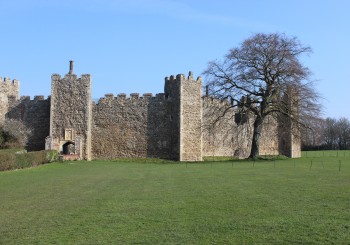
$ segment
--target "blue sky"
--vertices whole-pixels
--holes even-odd
[[[0,59],[0,76],[19,79],[21,83],[21,95],[50,95],[50,74],[57,73],[63,75],[68,72],[69,60],[75,60],[74,72],[79,75],[87,73],[92,74],[93,90],[93,97],[98,98],[107,93],[163,93],[164,77],[174,74],[193,72],[196,77],[201,74],[209,61],[222,58],[230,48],[236,47],[245,39],[258,32],[268,33],[277,32],[284,33],[288,36],[296,36],[304,44],[314,49],[312,54],[303,58],[304,64],[310,68],[317,83],[317,88],[324,98],[324,117],[350,117],[347,99],[350,95],[350,65],[348,61],[350,56],[350,0],[288,0],[284,1],[270,0],[239,0],[235,1],[211,0],[67,0],[0,0],[0,28],[1,32]]]

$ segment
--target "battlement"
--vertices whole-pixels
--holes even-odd
[[[38,95],[34,96],[34,97],[32,100],[30,96],[22,96],[20,97],[20,101],[41,101],[50,99],[50,96],[48,96],[45,100],[45,96],[43,95]]]
[[[186,79],[186,76],[184,74],[180,74],[176,75],[177,76],[172,75],[169,77],[165,77],[165,83],[172,82],[189,81],[203,82],[202,81],[202,77],[200,76],[199,75],[195,81],[193,78],[193,74],[190,70],[189,72],[189,74]]]
[[[221,99],[216,98],[212,96],[202,96],[202,101],[207,104],[218,105],[225,106],[232,105],[232,102],[228,99],[221,100]]]
[[[68,79],[74,78],[72,79],[76,80],[88,80],[92,77],[91,76],[90,74],[82,74],[80,78],[75,74],[69,74],[69,73],[65,75],[63,79],[65,78]],[[60,74],[58,74],[54,73],[53,75],[52,73],[51,80],[54,81],[58,81],[62,80],[62,78]]]
[[[164,101],[168,99],[169,98],[166,98],[164,93],[157,93],[154,97],[152,93],[144,93],[141,97],[139,93],[130,93],[130,95],[128,96],[124,93],[120,93],[116,96],[112,93],[107,93],[109,94],[105,94],[105,96],[99,99],[97,104],[114,101],[118,101],[129,102],[134,101],[132,102],[139,101]]]
[[[19,81],[15,79],[11,79],[7,77],[4,78],[0,77],[0,91],[8,96],[14,96],[16,100],[17,99],[19,98]]]
[[[1,78],[3,77],[0,77],[0,81],[1,85],[10,85],[17,86],[19,85],[19,81],[16,79],[12,79],[7,77]]]

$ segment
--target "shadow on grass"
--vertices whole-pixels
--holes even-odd
[[[233,162],[231,161],[240,162],[245,162],[258,161],[256,162],[270,161],[285,160],[289,159],[288,157],[281,155],[274,156],[272,155],[268,155],[264,156],[260,156],[256,158],[238,159],[240,158],[230,157],[223,157],[217,156],[213,157],[211,156],[203,157],[203,161],[206,162]]]

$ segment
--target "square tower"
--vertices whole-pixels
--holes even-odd
[[[91,131],[92,111],[91,88],[91,79],[89,74],[82,75],[80,79],[73,72],[73,61],[70,61],[70,68],[69,73],[62,78],[57,74],[53,74],[51,78],[51,96],[50,119],[50,136],[46,138],[46,149],[51,149],[56,150],[70,158],[91,160]]]

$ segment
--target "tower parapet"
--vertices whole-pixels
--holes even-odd
[[[15,79],[11,79],[7,77],[4,78],[0,77],[0,91],[8,96],[13,96],[17,99],[15,100],[19,99],[19,81]]]

